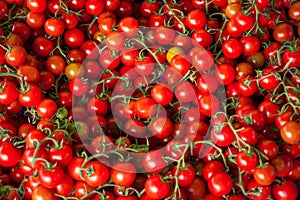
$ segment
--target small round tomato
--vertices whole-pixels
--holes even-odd
[[[27,58],[27,54],[26,50],[23,46],[17,45],[13,45],[9,52],[6,54],[5,59],[7,63],[8,64],[14,67],[17,67],[25,63],[25,62]]]
[[[238,89],[239,93],[245,96],[250,96],[254,94],[256,93],[254,92],[256,92],[258,88],[256,82],[256,78],[255,80],[252,76],[249,76],[241,78],[238,82]]]
[[[192,184],[195,178],[196,174],[194,167],[190,164],[186,164],[186,166],[180,167],[175,167],[172,172],[173,176],[177,176],[178,180],[178,185],[184,187],[189,185]]]
[[[32,194],[32,200],[56,200],[57,198],[54,193],[54,191],[50,189],[43,186],[37,186],[37,187],[33,189]]]
[[[97,187],[102,185],[106,183],[109,179],[110,177],[110,173],[108,167],[103,164],[99,161],[90,161],[89,163],[88,161],[84,167],[85,169],[82,174],[87,184],[88,184],[93,187]]]
[[[21,90],[19,93],[18,97],[18,101],[24,106],[29,106],[27,107],[35,106],[39,104],[42,98],[42,94],[40,89],[37,85],[32,83],[28,83],[28,88],[24,94]]]
[[[241,42],[233,38],[231,38],[227,40],[222,44],[222,51],[224,55],[228,58],[234,59],[239,57],[242,53],[243,49]]]
[[[55,101],[49,98],[44,98],[46,99],[42,99],[39,103],[36,108],[38,116],[40,116],[42,118],[50,118],[55,114],[57,110],[57,106]]]
[[[152,175],[146,180],[145,185],[145,191],[148,197],[152,198],[153,199],[161,199],[165,198],[169,194],[170,188],[170,184],[162,179],[164,178],[159,175]]]
[[[280,134],[283,140],[288,143],[291,144],[295,144],[299,142],[300,140],[300,124],[294,121],[290,121],[285,123],[280,130]]]
[[[134,107],[134,108],[136,115],[140,117],[145,119],[150,118],[156,113],[156,106],[155,102],[152,98],[146,97],[141,97],[135,102]]]
[[[40,184],[47,188],[56,188],[63,180],[64,176],[64,172],[61,166],[60,165],[56,165],[54,166],[50,166],[49,168],[45,166],[41,166],[38,171],[38,177]]]
[[[116,162],[111,168],[111,177],[113,181],[116,185],[124,187],[128,187],[134,182],[136,175],[136,170],[134,165],[128,162]]]
[[[257,167],[258,163],[258,155],[253,151],[242,150],[237,154],[236,159],[236,163],[238,167],[242,170],[246,171],[250,171]]]
[[[63,20],[55,18],[48,18],[45,22],[44,27],[45,31],[48,35],[53,37],[57,37],[63,34],[63,33],[65,29],[65,22],[64,24]]]
[[[281,184],[275,183],[272,188],[272,193],[276,199],[281,200],[286,199],[290,199],[292,200],[297,199],[298,193],[299,195],[298,191],[297,186],[295,182],[287,178],[286,179],[285,178]]]
[[[205,14],[202,10],[196,9],[188,13],[186,19],[186,26],[191,29],[196,30],[200,29],[204,27],[207,21],[207,18]]]
[[[11,167],[17,164],[21,158],[22,151],[20,148],[16,148],[14,145],[9,142],[1,142],[0,145],[0,165],[6,167]]]
[[[276,177],[276,170],[274,166],[272,164],[268,163],[261,166],[259,166],[254,169],[253,175],[256,182],[262,185],[271,185],[274,181]]]
[[[292,40],[294,36],[294,32],[293,28],[290,24],[283,22],[278,24],[277,24],[275,28],[274,27],[273,35],[274,39],[278,42],[284,42],[282,41]]]
[[[155,137],[161,139],[167,138],[172,132],[173,130],[173,125],[172,121],[169,118],[162,116],[155,118],[151,121],[150,126],[150,130]]]
[[[16,100],[18,96],[18,92],[16,86],[16,84],[10,81],[1,81],[0,84],[0,104],[10,104]]]
[[[219,197],[225,195],[229,194],[231,192],[233,184],[232,178],[227,173],[223,172],[215,172],[208,181],[208,188],[210,192],[214,195]]]

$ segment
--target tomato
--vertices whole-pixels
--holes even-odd
[[[211,193],[216,196],[221,196],[229,194],[231,191],[233,184],[232,178],[226,173],[224,172],[215,172],[208,181],[208,188]]]
[[[248,195],[253,199],[258,200],[264,200],[268,199],[271,193],[271,186],[268,185],[266,186],[261,185],[254,180],[256,179],[252,179],[249,183],[247,187],[248,192],[252,192],[257,190],[260,189],[260,192],[258,193],[252,193]]]
[[[154,68],[154,61],[149,57],[144,57],[140,58],[140,57],[136,59],[134,65],[134,70],[139,74],[143,76],[147,76],[151,74],[153,72]]]
[[[145,186],[145,192],[147,196],[153,199],[161,199],[165,198],[169,194],[170,188],[170,184],[162,179],[164,178],[159,175],[153,175],[146,179]]]
[[[288,14],[291,19],[296,20],[296,21],[300,19],[300,11],[299,13],[300,4],[299,2],[296,2],[292,3],[288,10]]]
[[[73,154],[71,147],[69,145],[63,144],[61,147],[57,148],[54,147],[50,148],[49,153],[49,160],[53,163],[57,163],[62,166],[66,166],[71,162]]]
[[[82,173],[86,183],[93,187],[97,187],[102,185],[106,183],[109,179],[110,177],[110,173],[108,168],[103,164],[99,161],[88,161],[84,167],[86,170]]]
[[[166,165],[166,163],[163,158],[163,154],[161,150],[154,150],[145,154],[143,159],[143,163],[144,169],[148,172],[161,172],[164,168]]]
[[[223,147],[229,146],[236,138],[233,131],[231,129],[229,125],[225,125],[224,127],[215,127],[211,133],[211,137],[213,142],[217,145]]]
[[[11,81],[1,81],[0,84],[1,91],[0,92],[0,104],[10,104],[16,100],[18,96],[18,93],[16,85]]]
[[[255,18],[253,14],[250,14],[246,15],[241,12],[240,12],[233,17],[235,18],[233,18],[236,25],[239,30],[243,31],[247,31],[251,29],[254,25],[255,21]]]
[[[64,172],[61,166],[60,165],[56,165],[54,166],[50,166],[49,168],[45,166],[41,166],[38,171],[38,178],[40,182],[44,187],[49,188],[55,188],[63,181],[64,177]]]
[[[172,121],[168,118],[163,116],[161,116],[152,120],[150,124],[150,130],[155,137],[161,139],[166,138],[172,133],[173,129],[173,125]]]
[[[160,26],[155,29],[155,33],[154,37],[156,41],[160,44],[165,45],[169,44],[174,40],[176,33],[175,31],[169,28],[167,28],[164,26]]]
[[[243,49],[244,56],[245,55],[252,55],[257,52],[260,48],[260,42],[258,38],[254,36],[248,36],[246,37],[242,37],[240,41],[242,45]]]
[[[78,181],[82,180],[81,175],[80,177],[81,169],[85,159],[80,157],[73,157],[73,158],[69,164],[68,167],[68,172],[71,177],[75,180]]]
[[[179,83],[175,89],[175,96],[179,102],[184,103],[190,102],[193,101],[196,95],[196,90],[194,85],[187,81],[182,81],[184,82]]]
[[[6,167],[11,167],[17,164],[21,158],[22,152],[22,150],[14,146],[9,142],[1,142],[0,145],[0,165]]]
[[[150,118],[156,113],[156,106],[155,102],[152,98],[146,97],[141,97],[135,102],[134,106],[134,109],[137,116],[138,116],[145,119]]]
[[[54,100],[47,98],[43,99],[42,99],[37,106],[37,108],[36,106],[38,116],[42,117],[43,118],[50,118],[56,113],[57,109],[56,102]]]
[[[276,177],[276,171],[275,167],[271,164],[267,163],[268,164],[264,164],[264,166],[259,166],[254,169],[253,175],[256,182],[262,185],[271,185],[274,181]]]
[[[237,154],[236,159],[236,163],[238,167],[242,170],[246,171],[250,171],[254,169],[258,164],[258,156],[253,150],[249,151],[245,150],[242,150]]]
[[[88,111],[91,113],[96,113],[98,115],[102,116],[106,114],[108,110],[108,102],[107,100],[103,100],[96,98],[92,98],[88,101],[87,105]]]
[[[205,25],[207,21],[207,18],[205,14],[202,10],[195,9],[188,13],[186,17],[186,26],[191,29],[197,30],[203,28]]]
[[[228,64],[221,64],[219,65],[218,65],[216,70],[215,71],[215,75],[220,84],[228,85],[232,83],[234,81],[236,72],[232,66]]]
[[[292,159],[290,155],[288,154],[277,155],[273,160],[272,158],[271,162],[276,169],[276,176],[279,177],[284,177],[288,176],[288,175],[292,168]]]
[[[33,188],[32,195],[32,200],[54,200],[59,199],[54,195],[54,191],[50,189],[43,186],[37,186],[34,190]]]
[[[20,91],[18,95],[18,101],[24,106],[29,106],[27,107],[35,106],[39,104],[42,98],[42,94],[41,91],[37,85],[33,83],[28,83],[28,89],[23,94],[23,91]]]
[[[231,38],[227,40],[222,44],[222,51],[224,55],[228,58],[235,59],[233,58],[237,58],[242,54],[243,48],[241,42],[233,38]]]
[[[291,144],[295,144],[299,142],[300,140],[300,124],[296,122],[292,121],[288,122],[287,122],[281,127],[280,132],[280,134],[283,140],[288,143]]]
[[[259,80],[259,84],[262,88],[266,89],[271,92],[275,90],[275,89],[278,85],[280,82],[280,81],[276,76],[274,73],[275,71],[269,68],[266,68],[262,70],[262,74],[258,76]]]
[[[287,178],[285,179],[284,179],[282,184],[279,184],[275,183],[272,188],[272,193],[276,199],[281,200],[293,199],[297,199],[298,194],[298,190],[296,184],[296,183],[291,180]]]
[[[256,82],[256,78],[255,80],[252,76],[249,76],[241,78],[238,82],[238,89],[239,93],[246,96],[250,96],[254,94],[257,90],[258,88]]]
[[[39,56],[44,57],[49,55],[54,48],[54,44],[51,40],[44,38],[46,37],[40,36],[35,38],[32,45],[33,48],[33,52]]]
[[[215,95],[211,94],[212,95],[206,94],[203,95],[198,97],[199,108],[200,110],[200,114],[202,114],[206,116],[211,116],[215,114],[219,109],[220,105],[220,103],[218,99]]]
[[[84,40],[84,34],[81,30],[77,28],[72,28],[74,29],[69,29],[65,31],[64,36],[64,40],[67,46],[69,46],[71,48],[76,48],[80,47]]]
[[[117,162],[112,166],[111,173],[111,177],[113,181],[116,185],[124,187],[128,187],[134,182],[136,175],[136,170],[134,165],[128,162]]]
[[[281,23],[277,24],[275,28],[274,27],[273,35],[274,39],[278,42],[282,42],[288,40],[292,40],[294,36],[294,32],[293,27],[289,24],[282,22],[284,23]]]
[[[45,22],[44,26],[45,32],[49,35],[53,37],[57,37],[63,34],[64,30],[65,30],[65,26],[64,22],[60,19],[52,18],[48,18]]]
[[[160,5],[158,1],[154,0],[155,1],[143,1],[140,7],[140,11],[142,15],[143,16],[147,18],[151,18],[153,15],[153,13],[157,13],[159,11],[160,7]]]
[[[273,140],[265,139],[266,140],[261,140],[258,144],[258,149],[268,157],[268,159],[272,159],[276,157],[279,151],[279,147],[278,146]]]
[[[69,84],[69,89],[73,95],[77,96],[81,96],[85,94],[87,92],[88,88],[88,83],[84,83],[80,78],[76,78],[72,80],[71,81]]]
[[[77,181],[74,186],[74,194],[76,198],[82,198],[84,196],[85,198],[83,199],[89,199],[93,197],[94,197],[95,194],[86,195],[86,194],[91,192],[96,188],[94,187],[93,187],[83,181]]]
[[[27,57],[27,53],[24,47],[19,45],[13,45],[8,53],[6,54],[5,59],[7,63],[8,64],[14,67],[17,67],[25,63]]]
[[[57,185],[55,189],[55,193],[63,196],[69,196],[71,195],[74,183],[72,178],[71,177],[71,176],[66,173],[65,174],[65,175],[62,181],[59,185]]]
[[[196,177],[191,184],[186,187],[185,188],[186,194],[189,198],[194,199],[200,199],[204,197],[206,193],[206,187],[205,183],[203,179],[199,177]]]
[[[139,25],[137,20],[135,18],[131,17],[124,17],[126,18],[121,18],[123,19],[119,21],[118,26],[118,31],[122,33],[123,32],[125,33],[126,37],[131,38],[135,36],[137,34]]]
[[[46,10],[47,6],[47,4],[46,0],[29,0],[25,3],[27,3],[27,8],[31,11],[36,13],[40,13]]]
[[[45,64],[47,69],[48,70],[54,74],[54,75],[58,75],[62,74],[65,70],[66,65],[65,60],[62,56],[58,55],[55,55],[48,57],[48,59],[47,59]]]
[[[193,183],[194,180],[196,175],[194,167],[190,164],[186,164],[186,166],[180,167],[175,167],[172,172],[173,176],[177,176],[178,180],[178,184],[183,187],[187,186]]]

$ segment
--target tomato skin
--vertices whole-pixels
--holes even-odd
[[[71,162],[73,154],[71,147],[69,145],[63,144],[61,148],[55,149],[57,148],[50,148],[49,153],[49,160],[53,163],[57,163],[62,166],[66,166]]]
[[[291,180],[287,178],[285,179],[284,179],[282,184],[280,185],[275,183],[272,188],[272,193],[277,200],[296,200],[298,195],[298,190],[296,184]]]
[[[275,167],[271,164],[268,163],[261,167],[259,166],[255,168],[253,174],[254,174],[254,178],[259,184],[264,185],[271,185],[274,181],[276,177],[276,171]]]
[[[261,185],[254,180],[256,179],[252,179],[247,186],[247,190],[250,191],[255,190],[259,188],[261,189],[261,192],[258,194],[251,194],[249,195],[251,199],[256,200],[264,200],[268,199],[268,198],[271,194],[271,186],[269,185],[265,186]]]
[[[32,107],[30,106],[35,106],[39,104],[42,98],[42,94],[41,91],[37,85],[32,83],[28,83],[28,86],[26,86],[30,88],[24,93],[20,92],[19,91],[18,100],[23,106]]]
[[[191,184],[186,187],[185,188],[186,194],[189,198],[194,199],[200,199],[204,197],[207,191],[206,190],[206,185],[203,179],[199,177],[196,177]]]
[[[163,170],[166,165],[166,163],[163,158],[162,159],[163,154],[161,150],[154,150],[145,154],[144,158],[143,159],[143,163],[144,169],[148,172],[154,172],[158,173],[163,171]]]
[[[246,152],[246,150],[242,150],[237,154],[236,161],[237,165],[241,170],[248,171],[252,171],[258,164],[258,157],[256,153],[254,151]]]
[[[150,124],[150,130],[155,137],[161,139],[167,138],[172,132],[173,130],[173,124],[171,120],[167,117],[161,116],[152,120]]]
[[[273,36],[275,40],[275,41],[280,42],[282,42],[288,40],[292,40],[294,36],[294,31],[292,26],[291,25],[284,22],[277,24],[275,28],[274,27]]]
[[[190,164],[186,164],[186,166],[182,168],[178,167],[175,167],[172,172],[173,176],[176,176],[176,171],[179,171],[177,172],[178,182],[179,186],[180,186],[184,187],[189,185],[193,183],[194,180],[196,175],[194,167]]]
[[[246,37],[242,37],[240,41],[242,45],[243,49],[244,56],[245,55],[252,55],[257,52],[260,48],[260,42],[258,38],[254,36],[248,36]]]
[[[216,71],[215,70],[215,75],[220,84],[228,85],[232,83],[234,81],[236,72],[232,66],[224,63],[225,64],[222,64],[218,65]]]
[[[6,54],[5,59],[7,63],[8,64],[14,67],[17,67],[25,63],[27,57],[27,53],[24,47],[20,45],[13,45],[8,53]]]
[[[205,14],[202,10],[195,9],[188,13],[187,17],[186,18],[186,26],[191,29],[196,30],[200,29],[204,27],[207,21],[207,18]]]
[[[54,115],[57,110],[57,106],[55,101],[49,98],[44,98],[46,99],[42,99],[37,106],[37,108],[36,106],[38,116],[40,116],[42,118],[50,118]]]
[[[128,187],[134,182],[136,175],[136,170],[133,164],[132,164],[128,162],[117,162],[112,166],[111,173],[111,177],[113,181],[116,185],[124,187]]]
[[[232,178],[226,173],[224,172],[216,172],[216,173],[212,175],[212,176],[208,181],[208,188],[211,193],[216,196],[221,197],[221,196],[229,194],[231,191],[233,184]]]
[[[37,186],[34,190],[33,188],[32,195],[32,200],[57,200],[58,198],[54,195],[54,191],[50,189],[43,186]]]
[[[73,157],[73,158],[69,164],[68,167],[68,172],[73,179],[77,181],[83,180],[82,179],[80,175],[80,172],[85,159],[80,157]]]
[[[239,57],[242,53],[243,48],[241,42],[233,38],[230,38],[223,43],[222,48],[223,54],[228,58],[234,59]]]
[[[71,177],[71,176],[66,173],[65,174],[64,178],[60,184],[56,186],[55,191],[55,193],[63,196],[69,196],[71,195],[74,183],[72,178]]]
[[[283,140],[288,143],[291,144],[297,144],[300,140],[300,124],[296,122],[292,121],[288,122],[286,122],[281,128],[280,130],[280,134]]]
[[[245,96],[250,96],[254,94],[256,93],[254,92],[256,92],[258,88],[257,89],[256,79],[255,79],[251,76],[247,76],[249,77],[244,77],[239,80],[238,83],[238,89],[239,93]]]
[[[161,199],[165,198],[169,194],[170,188],[170,184],[167,182],[162,180],[162,177],[159,175],[153,175],[148,178],[145,183],[145,191],[148,197],[149,197],[153,199]]]
[[[44,166],[41,166],[38,171],[38,177],[40,182],[44,187],[52,189],[52,188],[56,188],[63,180],[64,176],[64,172],[61,166],[59,165],[55,165],[57,166],[52,167],[52,169],[48,169]]]
[[[27,8],[31,11],[36,13],[40,13],[46,10],[47,6],[47,4],[46,0],[28,0],[27,3]]]
[[[134,107],[134,108],[136,115],[140,117],[145,119],[150,118],[156,113],[156,106],[155,102],[152,98],[146,97],[141,97],[135,102]]]
[[[165,106],[163,105],[167,105],[172,101],[173,97],[173,93],[172,91],[167,85],[163,84],[156,84],[151,90],[151,96],[154,101],[159,104]]]
[[[222,130],[215,130],[214,128],[211,134],[212,140],[215,144],[219,146],[224,147],[231,145],[232,143],[236,138],[233,132],[229,126],[230,125],[225,125],[225,126],[220,129]]]
[[[131,17],[125,17],[120,20],[118,26],[118,32],[124,32],[126,36],[126,37],[131,38],[135,36],[137,34],[139,25],[137,20],[135,18]]]
[[[109,179],[110,177],[110,173],[108,167],[103,164],[99,161],[89,161],[84,167],[88,171],[84,171],[82,173],[86,183],[93,187],[97,187],[102,185],[106,183]],[[92,173],[91,171],[90,173],[88,170],[93,169]]]
[[[15,147],[9,142],[1,142],[0,145],[0,165],[6,167],[11,167],[17,164],[19,161],[21,157],[22,152],[21,149],[19,149]]]
[[[1,81],[0,84],[0,88],[2,88],[1,92],[0,93],[0,104],[10,104],[16,100],[18,96],[18,92],[17,89],[16,84],[11,81]]]

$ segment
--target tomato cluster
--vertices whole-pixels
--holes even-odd
[[[296,0],[148,0],[137,2],[130,0],[0,0],[0,199],[7,200],[29,199],[38,200],[75,199],[98,200],[157,200],[161,199],[184,200],[244,200],[248,199],[261,200],[296,200],[298,196],[300,172],[300,2]]]

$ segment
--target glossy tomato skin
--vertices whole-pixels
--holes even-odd
[[[87,170],[92,169],[93,169],[93,172],[85,171],[83,172],[83,176],[85,179],[85,180],[90,186],[95,187],[100,186],[106,183],[108,180],[110,176],[110,173],[108,167],[100,162],[101,161],[90,161],[84,166]]]
[[[1,142],[0,145],[0,165],[6,167],[11,167],[17,164],[19,161],[21,157],[22,152],[21,149],[19,149],[15,147],[9,142]]]
[[[208,188],[211,193],[216,196],[221,196],[229,194],[232,188],[233,184],[232,178],[226,173],[224,172],[218,172],[214,174],[213,174],[211,178],[208,181]]]
[[[16,83],[14,83],[10,81],[1,81],[0,84],[0,86],[2,89],[0,93],[0,104],[10,104],[16,100],[18,96],[17,88],[15,84]]]
[[[300,124],[296,122],[292,121],[291,122],[287,122],[280,130],[280,132],[282,139],[286,142],[290,144],[295,144],[299,142],[300,140]]]
[[[282,184],[280,185],[275,183],[272,188],[272,193],[276,199],[297,199],[298,194],[298,190],[296,184],[296,183],[291,180],[287,178],[285,179],[284,179]]]
[[[64,176],[64,173],[62,168],[60,165],[56,165],[51,169],[47,169],[46,167],[42,166],[39,168],[38,173],[38,177],[40,182],[44,187],[52,189],[52,188],[56,188],[63,180]]]
[[[114,183],[120,186],[124,187],[128,187],[134,182],[136,175],[136,170],[133,164],[132,164],[128,162],[117,162],[112,166],[111,173],[111,177]]]
[[[29,87],[26,92],[22,93],[24,92],[20,91],[18,96],[18,100],[23,106],[27,106],[29,107],[38,105],[40,102],[42,98],[42,94],[40,89],[37,85],[32,83],[28,83],[28,87]]]
[[[170,184],[162,179],[162,178],[164,178],[159,175],[153,175],[146,180],[145,185],[145,191],[148,197],[155,199],[161,199],[165,198],[169,194],[170,188]]]

